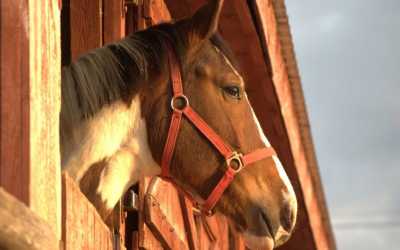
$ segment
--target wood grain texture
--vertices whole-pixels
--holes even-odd
[[[102,46],[103,42],[103,25],[102,21],[103,17],[103,11],[102,0],[71,0],[69,5],[70,9],[70,45],[71,55],[72,61],[76,60],[79,56],[92,49],[97,48]]]
[[[7,0],[0,3],[1,18],[0,43],[1,50],[0,57],[1,64],[0,119],[1,132],[0,137],[0,185],[26,204],[49,224],[57,235],[61,236],[60,216],[61,212],[60,195],[60,181],[58,121],[60,106],[60,30],[58,0],[44,1],[13,1]]]
[[[44,249],[55,250],[59,249],[59,242],[53,228],[48,223],[33,212],[23,203],[7,192],[2,188],[0,188],[0,249],[36,250],[40,250]]]
[[[29,98],[30,120],[29,124],[30,172],[30,208],[50,224],[57,234],[61,239],[61,175],[59,141],[59,115],[61,104],[61,60],[60,37],[60,12],[58,6],[58,0],[37,0],[35,1],[29,1],[29,37],[30,41],[29,54],[30,75],[29,84]]]
[[[29,206],[30,200],[30,189],[29,135],[29,118],[30,112],[29,99],[30,95],[29,90],[30,71],[29,64],[29,22],[27,14],[29,13],[28,1],[19,1],[5,0],[7,1],[0,1],[0,72],[0,127],[1,131],[0,136],[0,185],[13,195]]]
[[[231,249],[229,243],[229,226],[226,217],[221,214],[218,213],[210,217],[203,217],[203,221],[204,219],[208,225],[209,229],[213,234],[215,238],[215,241],[218,249],[224,250],[228,250]]]
[[[103,30],[103,43],[106,44],[119,40],[125,35],[125,11],[123,3],[123,0],[108,0],[103,2],[104,4],[103,11],[104,9]]]
[[[183,216],[182,215],[178,193],[172,185],[156,177],[154,178],[148,186],[145,194],[144,203],[144,209],[145,221],[154,234],[162,244],[164,248],[173,249],[189,249]]]
[[[90,250],[94,249],[105,250],[113,250],[113,235],[101,218],[93,206],[80,191],[79,188],[73,180],[65,173],[62,176],[62,202],[63,206],[62,213],[62,223],[63,227],[62,236],[65,250],[73,250],[86,249]]]
[[[198,237],[199,237],[196,229],[196,225],[195,223],[193,206],[192,202],[186,198],[181,194],[180,193],[179,197],[181,209],[183,211],[181,211],[184,222],[185,229],[187,237],[188,244],[190,249],[199,249],[198,242]]]
[[[144,18],[149,19],[150,19],[150,24],[153,25],[161,23],[168,22],[171,20],[171,16],[164,1],[165,0],[146,0],[145,2],[144,0],[143,10],[144,8],[143,14]]]
[[[145,199],[145,195],[150,182],[150,178],[145,178],[139,182],[139,204],[140,204],[138,216],[139,216],[138,225],[138,240],[137,244],[140,250],[141,249],[153,249],[157,250],[159,249],[163,249],[161,243],[155,236],[147,225],[145,221],[146,220],[145,215],[144,209]]]

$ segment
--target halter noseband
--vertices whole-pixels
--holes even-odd
[[[175,185],[181,191],[191,200],[196,204],[200,211],[206,214],[211,214],[212,210],[222,195],[225,190],[233,180],[235,175],[239,173],[242,169],[248,165],[276,154],[272,147],[266,147],[258,149],[246,154],[243,154],[235,151],[227,144],[224,141],[190,106],[188,97],[184,95],[180,70],[180,66],[171,45],[167,47],[171,81],[172,83],[173,96],[171,100],[172,117],[161,161],[161,177]],[[226,162],[227,168],[223,176],[205,201],[201,203],[194,200],[193,196],[179,187],[170,175],[170,164],[173,156],[181,122],[183,115],[187,120],[191,122],[208,140],[218,151],[224,158]]]

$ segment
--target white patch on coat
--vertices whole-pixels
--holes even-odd
[[[282,164],[279,159],[275,154],[273,157],[273,159],[276,167],[278,171],[280,177],[285,185],[288,189],[290,195],[294,195],[294,193],[292,185],[286,173]],[[264,133],[264,132],[254,111],[252,107],[250,105],[253,118],[253,119],[257,127],[257,128],[260,138],[266,147],[271,147],[271,145]],[[247,100],[248,101],[247,95],[245,95]]]
[[[291,196],[293,195],[294,197],[294,193],[293,188],[285,171],[280,161],[277,156],[273,156],[273,159],[281,179],[287,187]],[[271,145],[265,135],[252,107],[251,106],[246,93],[245,92],[245,97],[247,102],[251,109],[254,121],[257,127],[260,138],[263,142],[266,147],[271,147]],[[232,71],[240,78],[242,86],[243,84],[244,86],[244,81],[242,77],[229,60],[222,52],[218,47],[214,46],[215,50],[222,56],[227,65],[231,67]]]
[[[287,187],[289,192],[289,196],[294,196],[295,200],[295,196],[293,188],[287,175],[278,157],[275,155],[273,158],[276,167],[278,171],[280,177],[284,183]],[[254,121],[257,127],[260,138],[266,147],[271,147],[271,145],[264,133],[262,128],[256,115],[252,107],[251,106],[246,93],[245,92],[245,97],[247,102],[251,109]],[[242,86],[244,85],[244,81],[242,77],[229,60],[222,52],[218,47],[214,46],[215,50],[222,56],[227,65],[231,67],[232,71],[240,78]]]
[[[294,214],[297,214],[297,202],[293,187],[285,171],[283,166],[278,157],[275,154],[272,158],[275,164],[275,166],[282,181],[287,188],[287,192],[282,189],[282,194],[284,198],[289,203],[291,208],[295,211]],[[248,232],[244,232],[246,245],[251,248],[258,249],[274,249],[274,240],[270,237],[262,237],[256,236]],[[247,102],[251,109],[252,115],[258,131],[261,141],[264,143],[265,147],[271,147],[271,145],[264,133],[264,132],[254,111],[250,104],[246,92],[245,97]],[[281,225],[279,227],[274,235],[276,247],[280,245],[287,240],[289,232],[286,232]],[[243,87],[244,85],[244,81],[242,77],[225,55],[215,46],[214,46],[216,50],[224,59],[228,66],[230,66],[232,70],[239,78]]]
[[[294,212],[294,214],[297,214],[297,201],[295,193],[292,185],[286,173],[282,164],[279,159],[275,154],[273,157],[272,157],[280,177],[287,189],[287,192],[282,190],[282,194],[284,198],[289,204],[292,209]],[[264,132],[254,111],[250,104],[249,103],[250,106],[254,121],[257,127],[260,138],[263,142],[266,147],[271,147],[271,145],[264,133]],[[285,230],[280,226],[277,231],[275,235],[275,239],[282,239],[286,238],[288,232]],[[248,102],[247,96],[248,95],[245,95],[247,100]],[[279,241],[274,243],[279,244]]]
[[[143,176],[153,176],[160,173],[160,168],[153,158],[148,144],[147,131],[145,120],[141,116],[141,107],[139,98],[137,95],[129,106],[122,102],[117,102],[104,108],[92,118],[84,122],[74,130],[73,140],[73,145],[68,147],[74,149],[67,154],[70,155],[63,167],[78,184],[86,172],[92,165],[103,160],[107,161],[107,165],[101,174],[97,191],[107,208],[113,208],[117,202],[126,190]]]
[[[127,189],[135,183],[141,178],[145,176],[154,176],[160,174],[160,167],[154,160],[151,154],[147,139],[147,131],[146,124],[144,119],[140,119],[135,131],[136,136],[132,136],[120,149],[116,154],[114,154],[108,162],[106,169],[102,172],[99,185],[97,189],[97,193],[101,194],[102,199],[108,208],[112,208]]]

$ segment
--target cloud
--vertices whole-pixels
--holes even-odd
[[[334,32],[336,27],[337,29],[341,24],[342,19],[343,21],[343,16],[338,12],[332,12],[327,15],[320,17],[319,21],[318,19],[319,27],[320,31],[324,33],[327,33]]]

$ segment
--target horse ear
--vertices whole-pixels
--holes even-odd
[[[184,20],[181,28],[189,47],[196,47],[204,41],[210,38],[217,30],[222,7],[224,0],[209,0],[207,4],[200,8],[191,18]]]

